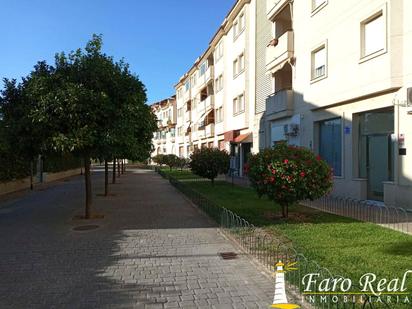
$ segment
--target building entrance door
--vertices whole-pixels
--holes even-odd
[[[367,173],[368,171],[368,199],[377,200],[383,200],[383,182],[390,180],[391,174],[389,167],[390,153],[390,149],[391,135],[369,135],[368,138]]]
[[[393,180],[394,162],[394,151],[395,145],[391,135],[394,133],[394,113],[393,108],[390,109],[378,110],[360,114],[359,147],[359,174],[361,178],[366,178],[368,183],[367,188],[367,198],[373,200],[378,200],[382,201],[384,198],[384,182]]]

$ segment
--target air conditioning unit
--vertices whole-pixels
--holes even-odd
[[[288,124],[284,126],[284,132],[285,136],[297,136],[299,132],[299,125],[297,124]]]

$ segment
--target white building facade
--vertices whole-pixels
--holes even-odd
[[[310,148],[326,160],[334,170],[335,179],[334,194],[364,200],[381,200],[387,204],[412,208],[412,20],[408,18],[407,12],[412,12],[412,0],[310,0],[306,1],[276,0],[239,0],[230,11],[204,52],[176,85],[176,133],[174,154],[186,157],[197,147],[216,147],[227,150],[233,156],[232,165],[241,177],[248,153],[271,147],[278,141],[284,140],[291,144]]]
[[[160,154],[176,154],[176,120],[177,116],[176,111],[176,101],[175,96],[172,97],[153,104],[151,106],[153,112],[156,116],[158,125],[158,131],[154,133],[154,136],[152,141],[153,147],[153,151],[150,157]]]

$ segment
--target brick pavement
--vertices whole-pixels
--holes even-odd
[[[150,171],[134,170],[121,177],[119,183],[111,187],[114,196],[107,198],[95,197],[94,205],[97,211],[105,214],[105,219],[88,222],[72,221],[73,216],[81,211],[83,200],[82,179],[78,177],[71,178],[68,182],[61,181],[46,189],[0,202],[0,304],[0,308],[267,308],[273,296],[274,283],[260,272],[245,255],[233,260],[223,260],[217,253],[228,251],[239,252],[233,244],[221,235],[213,223],[162,178]],[[100,229],[84,232],[72,231],[73,226],[92,223],[100,225]],[[94,194],[101,192],[103,176],[100,170],[94,173]]]

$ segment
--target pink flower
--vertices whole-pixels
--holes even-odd
[[[288,158],[287,160],[286,158],[284,161],[284,164],[288,164],[289,162]]]
[[[305,177],[305,175],[306,175],[304,171],[303,170],[300,174],[301,177]]]

